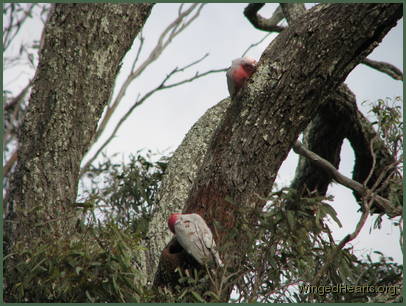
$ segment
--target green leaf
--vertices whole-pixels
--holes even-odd
[[[332,206],[326,203],[323,203],[323,207],[328,215],[330,215],[332,218],[341,229],[342,227],[342,225],[340,221],[337,216],[337,212],[335,210]]]
[[[206,303],[204,302],[206,302],[197,292],[193,291],[191,291],[191,293],[195,298],[197,300],[200,302]]]
[[[286,213],[286,215],[288,223],[290,229],[293,230],[295,225],[295,217],[292,211],[288,210]]]

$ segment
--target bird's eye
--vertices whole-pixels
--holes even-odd
[[[255,69],[255,65],[250,63],[246,63],[245,65],[244,63],[244,69],[248,70],[249,71],[254,71]]]

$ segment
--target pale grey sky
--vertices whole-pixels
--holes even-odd
[[[249,45],[260,40],[266,33],[253,28],[242,14],[246,4],[207,4],[203,9],[201,15],[193,24],[177,37],[159,59],[148,68],[143,75],[130,86],[123,101],[98,144],[99,146],[112,130],[114,125],[136,99],[139,93],[143,94],[159,84],[164,77],[176,66],[183,66],[192,62],[209,52],[210,56],[201,63],[175,80],[192,76],[196,70],[200,72],[229,66],[232,59],[240,56]],[[190,128],[206,110],[228,96],[225,74],[214,74],[185,85],[157,93],[136,110],[119,131],[105,152],[109,155],[119,153],[117,160],[127,160],[128,155],[142,149],[148,149],[167,153],[176,149]],[[346,82],[355,94],[359,103],[365,100],[372,102],[379,98],[403,96],[403,83],[360,64],[348,77]],[[400,249],[398,228],[389,221],[384,222],[383,229],[370,232],[372,216],[364,227],[359,237],[351,243],[360,254],[367,249],[378,250],[389,256],[393,256],[398,263],[404,260]],[[334,207],[338,212],[344,228],[335,230],[335,238],[340,239],[353,230],[359,217],[358,206],[354,201],[351,191],[333,183],[328,193],[335,195]],[[156,4],[144,28],[145,45],[139,61],[143,60],[156,42],[159,34],[176,16],[178,4]],[[369,57],[373,59],[389,62],[403,70],[403,22],[401,20]],[[4,72],[4,86],[18,92],[33,74],[33,70],[26,66]],[[288,184],[293,176],[297,161],[297,156],[291,152],[279,172],[278,184]],[[349,145],[345,143],[341,156],[340,172],[351,177],[354,156]],[[42,28],[39,22],[32,20],[25,28],[19,39],[26,42],[39,37]],[[123,78],[127,73],[137,50],[138,42],[126,56],[117,84],[121,85]],[[258,59],[265,48],[276,35],[272,34],[261,44],[249,51],[248,56]],[[270,16],[277,4],[268,4],[259,12],[265,17]],[[98,147],[97,144],[90,152],[90,156]]]

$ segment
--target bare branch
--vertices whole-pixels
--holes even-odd
[[[353,180],[341,174],[331,163],[312,152],[308,150],[302,145],[300,141],[296,140],[293,146],[293,150],[297,153],[309,159],[321,167],[326,171],[339,183],[365,196],[372,196],[379,206],[391,217],[402,215],[402,209],[398,208],[392,207],[390,201],[376,194],[374,194],[368,189],[360,183]]]
[[[368,174],[366,178],[363,183],[364,186],[367,186],[368,183],[374,173],[374,172],[376,165],[376,154],[374,151],[374,144],[377,138],[377,135],[375,135],[371,140],[370,144],[369,145],[369,149],[372,159],[372,164],[371,169]],[[384,173],[386,172],[382,172],[381,175]]]
[[[145,40],[142,34],[142,31],[139,36],[140,45],[137,51],[137,53],[134,60],[130,71],[132,72],[130,73],[133,73],[135,68],[136,63],[137,63],[141,52],[143,47],[144,41]]]
[[[248,52],[250,50],[254,47],[255,47],[261,43],[268,37],[273,33],[267,33],[264,37],[257,42],[252,44],[245,50],[241,56],[242,57],[244,57]]]
[[[34,6],[38,4],[30,4],[27,8],[23,10],[23,16],[15,16],[18,14],[18,10],[16,10],[16,6],[22,5],[21,4],[9,3],[8,5],[10,10],[9,17],[7,25],[4,29],[3,42],[3,52],[10,46],[13,40],[19,32],[21,30],[22,26],[27,19],[31,16]],[[16,22],[13,18],[17,18]]]
[[[394,79],[397,80],[403,80],[403,75],[402,71],[393,65],[389,63],[371,60],[372,59],[365,58],[361,63],[370,67],[388,75]]]
[[[245,16],[250,22],[254,27],[260,30],[271,32],[278,32],[284,31],[285,27],[276,25],[283,19],[283,14],[279,5],[271,18],[267,19],[258,14],[258,11],[266,4],[262,3],[251,3],[245,8],[244,13]]]
[[[129,74],[119,90],[118,93],[113,102],[107,109],[98,127],[94,140],[96,142],[105,129],[112,115],[124,97],[127,89],[132,82],[152,63],[159,57],[171,41],[193,21],[199,16],[200,12],[204,5],[205,4],[192,4],[186,11],[181,12],[182,5],[180,6],[178,16],[175,20],[171,22],[161,34],[156,45],[151,52],[148,57],[138,68],[134,70],[135,66],[135,63],[138,59],[139,54],[141,50],[139,49],[133,64],[130,75]],[[188,21],[184,21],[197,7],[197,11]],[[140,37],[142,43],[143,43],[143,39]],[[143,47],[141,43],[140,47]],[[170,34],[166,37],[169,32]]]
[[[10,171],[17,160],[17,150],[18,152],[17,148],[12,154],[10,158],[8,160],[3,168],[3,177],[7,177]]]
[[[32,81],[28,81],[30,82],[23,88],[19,94],[12,99],[11,100],[11,101],[6,104],[5,104],[4,108],[5,112],[7,112],[14,108],[15,105],[20,103],[23,99],[31,85],[32,85]]]
[[[134,110],[136,108],[141,105],[150,97],[157,91],[172,88],[183,84],[189,82],[191,82],[197,79],[205,76],[209,74],[221,72],[226,72],[227,68],[216,69],[207,71],[203,73],[196,73],[194,76],[175,83],[169,84],[165,83],[174,75],[179,72],[182,72],[187,69],[200,62],[209,55],[206,53],[203,57],[196,61],[192,62],[192,63],[180,68],[176,68],[169,73],[158,86],[153,89],[144,95],[141,99],[137,99],[136,101],[127,112],[119,121],[115,127],[113,131],[107,139],[97,151],[86,163],[82,168],[80,175],[82,176],[87,170],[91,164],[114,137],[116,133],[121,126],[128,118]]]

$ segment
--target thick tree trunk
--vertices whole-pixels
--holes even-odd
[[[365,56],[371,52],[402,15],[402,4],[338,4],[314,8],[277,37],[265,51],[259,62],[257,72],[253,74],[248,84],[236,97],[227,111],[209,146],[208,153],[187,201],[185,211],[199,213],[207,220],[210,227],[217,233],[216,238],[220,245],[229,230],[235,226],[237,207],[261,207],[266,202],[262,199],[268,196],[279,168],[299,134],[303,130],[332,91],[336,89],[350,72]],[[160,265],[154,283],[160,286],[171,285],[168,281],[173,282],[171,267],[174,262],[180,263],[184,253],[170,243],[161,254]],[[241,240],[234,241],[235,253],[238,253]],[[215,221],[222,225],[222,230],[214,230]]]
[[[6,237],[9,246],[16,241],[29,243],[30,239],[44,233],[54,235],[69,234],[74,223],[67,220],[75,215],[73,203],[76,197],[80,162],[92,141],[98,121],[107,102],[122,60],[150,13],[153,4],[140,4],[127,5],[97,4],[56,4],[44,29],[44,41],[27,111],[19,136],[18,162],[11,181],[8,202],[11,214],[7,218]]]
[[[372,175],[366,186],[372,188],[379,176],[388,177],[391,172],[384,173],[387,166],[394,164],[395,160],[373,128],[371,123],[357,108],[355,96],[344,84],[334,94],[330,95],[327,101],[320,108],[317,114],[304,132],[303,142],[306,148],[327,160],[337,168],[339,167],[341,147],[344,139],[348,139],[355,152],[355,162],[353,174],[353,179],[362,184],[372,170]],[[322,196],[326,194],[328,186],[332,182],[332,178],[329,174],[306,158],[300,155],[295,177],[290,187],[295,189],[300,196],[307,197],[313,195]],[[401,177],[393,177],[392,182],[378,193],[388,199],[392,185],[401,185]],[[371,211],[393,215],[392,211],[385,211],[378,206],[374,205]],[[400,192],[393,206],[401,205],[402,192]],[[361,202],[361,197],[358,193],[354,192],[356,199]],[[373,169],[373,153],[377,160]]]
[[[338,168],[340,160],[341,147],[344,139],[348,132],[348,118],[352,116],[356,111],[356,104],[355,97],[347,87],[343,85],[335,94],[329,96],[326,102],[320,108],[317,114],[305,130],[303,139],[303,143],[306,148],[324,158]],[[318,195],[325,195],[332,180],[331,176],[322,169],[304,157],[300,155],[295,177],[292,182],[291,187],[296,190],[298,194],[305,197],[310,195],[314,192]]]
[[[209,109],[193,126],[187,134],[181,144],[174,153],[169,162],[163,178],[159,193],[159,202],[157,206],[159,208],[154,214],[153,218],[149,224],[147,236],[144,241],[145,251],[145,257],[141,259],[141,266],[144,267],[144,273],[149,281],[153,280],[159,261],[159,257],[160,253],[170,240],[173,235],[168,229],[167,222],[170,213],[177,212],[181,212],[184,206],[191,188],[196,178],[198,171],[201,167],[208,148],[209,143],[213,136],[215,130],[223,118],[225,112],[230,104],[230,99],[228,98],[221,101],[216,105]]]

